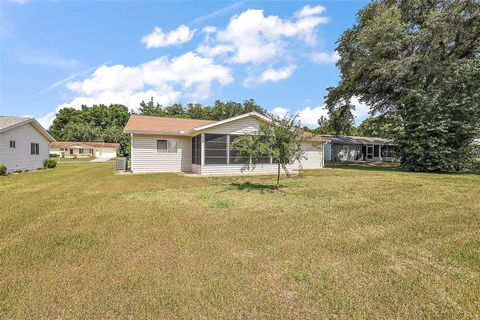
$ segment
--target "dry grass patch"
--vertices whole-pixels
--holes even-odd
[[[180,319],[219,318],[429,318],[477,318],[480,313],[480,214],[480,175],[443,175],[407,173],[388,168],[338,167],[306,172],[305,176],[282,180],[282,190],[273,191],[274,176],[194,178],[172,174],[114,175],[112,163],[67,163],[56,169],[0,178],[0,318],[111,318],[175,318]]]

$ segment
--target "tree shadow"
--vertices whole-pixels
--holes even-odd
[[[229,184],[230,188],[242,191],[246,191],[259,190],[263,192],[266,191],[272,191],[276,190],[275,186],[273,185],[268,184],[256,183],[247,182],[241,183],[234,182]]]
[[[365,163],[353,162],[330,162],[326,164],[326,168],[343,169],[357,170],[374,171],[379,171],[402,172],[407,172],[406,170],[400,167],[398,163],[391,163],[369,162]]]

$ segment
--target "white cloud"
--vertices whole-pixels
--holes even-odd
[[[71,82],[67,84],[67,88],[79,95],[64,106],[78,108],[83,104],[89,105],[103,103],[103,104],[118,103],[126,105],[131,108],[136,109],[142,100],[148,100],[152,97],[161,104],[170,104],[184,96],[194,100],[203,100],[210,96],[212,83],[218,83],[222,85],[227,85],[233,81],[230,68],[214,63],[211,59],[199,56],[192,52],[188,52],[183,55],[170,59],[166,57],[162,57],[137,66],[126,66],[122,65],[104,66],[97,68],[91,76],[82,81]]]
[[[271,68],[266,70],[262,72],[260,76],[256,78],[254,77],[249,77],[244,81],[244,85],[246,85],[247,86],[253,82],[263,83],[266,82],[275,82],[280,81],[286,79],[292,75],[296,68],[296,66],[295,65],[291,65],[284,68],[279,69],[275,69]]]
[[[289,112],[289,109],[281,107],[275,107],[271,112],[275,115],[280,116],[278,117],[282,117]]]
[[[203,55],[211,57],[231,53],[228,57],[228,61],[241,64],[246,63],[256,63],[271,62],[272,59],[278,59],[286,55],[288,45],[293,43],[286,42],[286,39],[295,40],[310,45],[315,44],[316,38],[315,34],[317,26],[329,22],[329,18],[316,15],[322,11],[309,7],[310,15],[297,16],[291,19],[283,19],[277,16],[265,16],[263,10],[259,10],[249,9],[238,15],[233,16],[225,29],[217,31],[214,37],[209,37],[203,44],[198,47],[198,51]]]
[[[306,125],[310,127],[316,127],[318,123],[317,122],[321,115],[322,116],[326,116],[328,115],[328,111],[326,110],[325,106],[319,106],[315,107],[308,107],[304,108],[297,112],[299,116],[299,120],[301,121],[302,125]]]
[[[320,5],[314,6],[315,7],[310,7],[310,5],[308,5],[304,7],[299,11],[296,14],[297,17],[304,17],[321,14],[325,12],[326,10],[326,8]]]
[[[41,117],[36,119],[45,129],[48,129],[53,122],[56,116],[56,112],[49,112],[49,113]]]
[[[178,28],[167,33],[163,32],[162,28],[156,27],[153,32],[143,37],[142,38],[141,42],[145,44],[147,48],[155,48],[168,46],[172,45],[176,45],[188,42],[192,39],[196,31],[195,29],[191,30],[189,27],[182,24]]]
[[[334,64],[338,61],[340,57],[336,50],[335,51],[331,53],[323,52],[317,52],[312,54],[310,59],[314,62],[322,64]]]
[[[356,119],[357,124],[358,124],[368,117],[369,115],[370,108],[365,104],[360,102],[359,98],[355,96],[351,99],[350,103],[355,106],[355,110],[352,112]]]
[[[317,127],[318,123],[317,122],[320,116],[324,116],[328,117],[328,112],[324,105],[323,106],[311,107],[306,107],[294,112],[289,109],[281,107],[277,107],[272,110],[272,113],[279,116],[284,116],[287,112],[289,113],[298,114],[298,118],[302,125],[306,125],[310,127]]]

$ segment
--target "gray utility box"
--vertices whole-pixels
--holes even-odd
[[[123,157],[124,158],[116,158],[116,170],[127,170],[127,158]]]

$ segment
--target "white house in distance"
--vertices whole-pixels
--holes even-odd
[[[118,149],[121,147],[118,143],[90,142],[80,142],[58,141],[54,142],[50,143],[50,153],[55,154],[61,157],[68,158],[94,157],[97,158],[112,158],[116,157]]]
[[[238,136],[258,131],[260,123],[264,121],[270,121],[267,117],[255,112],[251,112],[242,115],[219,121],[132,115],[123,131],[131,135],[131,169],[132,173],[157,172],[192,172],[203,175],[257,173],[267,173],[276,172],[277,166],[270,157],[266,157],[254,166],[248,167],[244,164],[236,162],[236,156],[229,146]],[[324,139],[305,133],[306,140],[303,145],[305,152],[306,159],[299,163],[289,165],[288,169],[311,168],[320,168],[324,167],[323,152]]]
[[[44,161],[49,158],[49,143],[56,140],[33,118],[6,116],[0,116],[0,163],[6,166],[8,172],[19,170],[35,170],[44,166]]]

